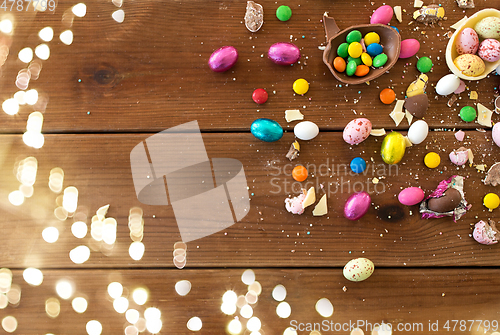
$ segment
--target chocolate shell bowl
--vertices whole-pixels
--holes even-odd
[[[401,45],[401,36],[397,31],[389,26],[380,24],[372,24],[356,25],[340,31],[334,19],[329,17],[325,13],[323,17],[323,22],[327,38],[327,44],[323,54],[323,61],[330,70],[334,77],[343,83],[352,85],[364,83],[379,77],[387,71],[391,69],[397,61],[399,57]],[[338,46],[346,41],[346,37],[352,30],[359,30],[363,36],[370,32],[376,32],[380,37],[380,43],[384,48],[384,52],[388,57],[386,64],[380,68],[370,68],[370,72],[365,76],[361,77],[353,76],[349,76],[344,72],[337,72],[333,66],[333,61],[337,54],[337,50]]]

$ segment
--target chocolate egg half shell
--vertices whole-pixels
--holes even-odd
[[[211,70],[215,72],[224,72],[228,70],[234,66],[238,58],[238,53],[236,49],[232,46],[223,46],[213,52],[209,59],[208,63]]]
[[[286,42],[279,42],[272,45],[271,46],[268,51],[268,58],[272,60],[275,63],[281,65],[290,65],[296,62],[300,59],[300,51],[298,47],[292,43]]]
[[[409,97],[405,100],[404,107],[407,111],[415,117],[420,119],[424,116],[428,108],[429,104],[428,98],[426,94],[421,94],[410,97]]]
[[[348,219],[354,221],[359,219],[365,215],[370,207],[371,201],[370,195],[366,192],[359,192],[361,193],[356,193],[350,196],[346,202],[344,208],[344,216]]]

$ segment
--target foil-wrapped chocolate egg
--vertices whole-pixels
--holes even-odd
[[[273,120],[265,118],[259,118],[252,123],[251,128],[251,133],[258,139],[262,141],[269,142],[274,142],[280,139],[283,135],[283,128],[279,124],[279,123]]]
[[[268,51],[268,58],[272,60],[275,63],[281,65],[290,65],[296,62],[300,59],[300,51],[298,47],[292,43],[286,42],[279,42],[272,45],[271,46]]]
[[[371,201],[370,195],[366,192],[359,192],[361,193],[356,193],[350,196],[346,202],[344,208],[344,216],[348,219],[354,221],[359,219],[365,215],[370,207]]]
[[[432,198],[428,200],[428,208],[434,212],[443,213],[452,211],[461,203],[462,197],[460,193],[457,189],[453,188],[448,188],[441,197]]]
[[[209,59],[208,63],[211,70],[215,72],[224,72],[228,70],[234,66],[238,58],[238,53],[236,49],[232,46],[223,46],[213,52]]]
[[[385,163],[390,164],[395,164],[399,163],[402,159],[404,155],[406,147],[406,142],[402,134],[394,131],[388,134],[387,134],[382,143],[381,148],[381,155]]]

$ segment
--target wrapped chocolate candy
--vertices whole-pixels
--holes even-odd
[[[463,189],[464,177],[455,175],[448,179],[441,181],[435,191],[428,196],[420,205],[420,211],[423,219],[434,218],[438,218],[452,216],[455,222],[462,217],[471,206],[467,202],[465,199]]]

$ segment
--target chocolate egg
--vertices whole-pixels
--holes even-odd
[[[268,58],[272,60],[275,63],[281,65],[290,65],[296,62],[300,59],[300,51],[298,47],[292,43],[286,42],[279,42],[272,45],[271,46],[268,51]]]
[[[456,50],[458,54],[474,54],[477,52],[479,45],[479,39],[476,32],[471,28],[464,28],[457,37],[456,42]]]
[[[429,128],[427,123],[423,120],[417,120],[417,121],[413,123],[410,127],[408,131],[407,136],[411,143],[417,145],[423,142],[426,138],[427,137]]]
[[[407,111],[415,117],[418,118],[423,118],[428,108],[429,104],[428,98],[426,94],[420,94],[410,97],[409,97],[405,100],[404,107]]]
[[[493,16],[484,18],[475,25],[474,29],[481,38],[486,39],[491,38],[496,39],[500,38],[500,17],[494,17]]]
[[[389,23],[393,16],[393,11],[394,11],[392,7],[388,5],[383,5],[375,10],[370,19],[370,24],[382,24],[386,25]]]
[[[411,206],[418,204],[419,203],[424,199],[425,195],[423,190],[417,187],[410,187],[401,191],[398,196],[398,199],[402,205]]]
[[[283,135],[283,129],[276,121],[269,119],[265,118],[261,118],[254,121],[251,126],[251,133],[258,139],[267,142],[273,142],[279,140]]]
[[[370,134],[372,127],[371,121],[365,118],[358,118],[349,122],[344,129],[343,134],[343,138],[346,143],[353,145],[358,144],[364,141]]]
[[[406,147],[406,142],[403,136],[398,132],[394,131],[388,134],[387,134],[382,143],[381,148],[381,155],[385,163],[390,164],[396,164],[400,162],[404,155]]]
[[[457,189],[453,188],[448,188],[441,197],[437,198],[432,198],[428,200],[428,208],[433,211],[440,213],[443,213],[453,211],[459,204],[462,198],[461,194]]]
[[[223,72],[228,70],[234,66],[238,58],[238,53],[236,49],[232,46],[224,46],[214,51],[210,57],[208,62],[209,66],[213,71],[218,72]]]
[[[500,60],[500,41],[499,41],[495,39],[487,39],[483,41],[482,41],[479,47],[479,49],[478,53],[479,57],[485,61],[490,62],[495,62],[499,60]]]
[[[355,282],[359,282],[367,279],[373,274],[374,270],[374,265],[372,261],[366,258],[358,258],[350,260],[344,267],[343,270],[343,274],[345,278],[351,281]]]
[[[367,212],[370,206],[371,200],[370,195],[366,192],[359,192],[361,193],[356,193],[350,196],[346,202],[344,208],[344,216],[348,219],[353,221],[359,219],[364,216]]]
[[[454,64],[464,75],[468,76],[475,77],[479,76],[484,73],[485,69],[485,64],[483,60],[479,57],[475,55],[471,54],[463,54],[454,59]]]
[[[448,75],[443,76],[437,83],[435,87],[436,93],[440,95],[447,95],[452,93],[459,88],[460,84],[460,80],[456,75],[452,74],[448,74]]]
[[[409,58],[413,56],[418,52],[420,48],[420,44],[418,40],[414,39],[406,39],[401,41],[401,46],[399,58]]]

